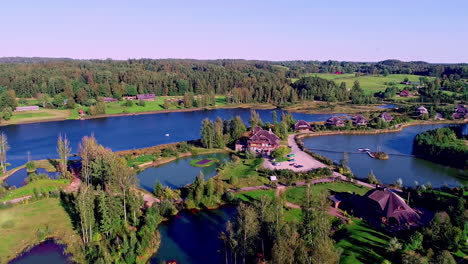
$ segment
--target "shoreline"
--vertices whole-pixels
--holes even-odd
[[[279,107],[269,104],[261,104],[257,105],[253,104],[237,104],[235,105],[225,105],[217,107],[202,107],[196,108],[178,109],[156,110],[139,112],[129,113],[123,113],[107,114],[92,116],[81,117],[75,119],[73,118],[55,118],[33,121],[29,121],[19,122],[14,124],[10,124],[0,123],[0,127],[9,126],[29,124],[42,123],[61,121],[66,121],[70,120],[74,121],[83,120],[87,120],[112,117],[131,116],[171,113],[186,112],[207,111],[221,109],[230,109],[239,108],[244,109],[248,108],[255,109],[276,109]]]

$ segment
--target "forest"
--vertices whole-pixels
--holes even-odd
[[[197,60],[167,59],[158,60],[146,59],[133,59],[125,61],[109,60],[84,60],[33,58],[0,58],[0,89],[13,91],[17,97],[24,98],[47,96],[54,98],[60,96],[57,100],[71,99],[78,104],[90,104],[88,100],[100,97],[112,97],[120,99],[123,95],[131,95],[153,93],[157,96],[168,96],[192,94],[197,95],[221,94],[229,97],[232,103],[254,103],[258,102],[282,104],[300,99],[312,99],[330,101],[341,101],[350,99],[345,90],[350,87],[319,79],[303,79],[293,86],[290,78],[300,78],[307,73],[353,73],[367,75],[385,75],[399,73],[438,77],[444,79],[448,90],[458,89],[463,83],[459,79],[468,77],[468,64],[431,64],[423,62],[404,62],[391,60],[374,63],[328,61],[324,62],[312,61],[292,61],[282,62],[231,60],[213,60],[209,61]],[[359,94],[350,94],[354,103],[372,103],[374,98],[360,96],[360,99],[356,99]],[[307,85],[319,86],[314,93]],[[360,91],[355,89],[350,93]]]
[[[418,155],[435,162],[463,169],[468,169],[468,148],[462,134],[461,129],[453,128],[440,128],[433,130],[427,131],[417,135],[414,140],[414,154]]]

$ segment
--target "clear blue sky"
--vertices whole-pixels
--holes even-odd
[[[11,0],[0,2],[0,56],[23,56],[126,59],[131,58],[188,58],[205,59],[232,58],[278,60],[325,60],[376,61],[385,59],[420,60],[432,62],[468,62],[468,0],[437,1],[395,0],[379,1],[373,0],[351,1],[332,0],[326,1],[227,0],[210,1],[198,0],[183,1],[173,0],[160,1],[152,0],[124,1],[92,0]]]

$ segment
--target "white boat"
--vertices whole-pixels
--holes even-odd
[[[359,148],[358,151],[363,152],[367,152],[371,150],[367,148],[366,148]]]
[[[169,137],[171,135],[169,134],[165,134],[166,137]]]

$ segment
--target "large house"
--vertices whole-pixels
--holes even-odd
[[[458,106],[454,108],[454,112],[455,111],[452,116],[455,119],[465,119],[468,113],[468,109],[463,104],[459,104]]]
[[[328,126],[339,127],[344,127],[345,125],[345,120],[336,116],[334,116],[326,120],[325,124]]]
[[[155,94],[138,94],[137,96],[137,100],[144,101],[155,101]]]
[[[235,147],[237,151],[245,151],[249,150],[254,152],[258,154],[265,154],[269,155],[273,151],[277,149],[280,145],[280,138],[274,134],[271,130],[265,130],[260,127],[256,127],[250,132],[251,136],[246,139],[242,139],[237,142]]]
[[[397,194],[387,188],[382,187],[378,187],[367,192],[364,196],[356,195],[351,195],[351,197],[343,199],[342,197],[336,198],[337,194],[331,198],[343,203],[343,207],[347,210],[351,210],[360,217],[363,218],[371,224],[378,226],[385,225],[385,226],[397,229],[401,229],[408,226],[416,226],[422,224],[421,216],[413,209]],[[335,204],[341,207],[338,202],[335,201]]]
[[[311,131],[312,129],[311,125],[307,122],[303,120],[302,120],[295,122],[294,129],[296,131],[300,131],[304,132],[307,131]]]
[[[353,115],[352,120],[353,124],[357,126],[362,126],[367,125],[368,121],[365,117],[360,114],[358,114],[354,116]]]

